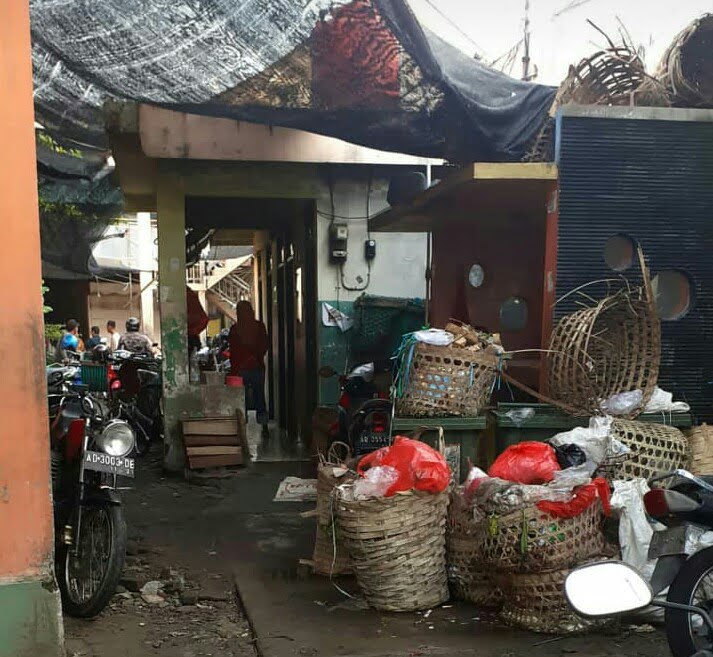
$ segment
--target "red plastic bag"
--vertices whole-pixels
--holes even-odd
[[[555,450],[549,445],[541,442],[531,441],[526,441],[511,446],[502,452],[488,471],[488,476],[497,477],[504,480],[528,485],[548,483],[554,478],[554,473],[561,469],[556,457]]]
[[[399,474],[397,481],[388,489],[385,496],[389,497],[398,492],[416,490],[434,493],[442,492],[448,487],[451,477],[450,469],[445,459],[440,453],[424,443],[404,437],[398,436],[390,447],[386,447],[366,455],[360,461],[357,468],[358,473],[363,475],[366,470],[375,466],[390,466],[396,469]]]
[[[601,500],[605,515],[609,516],[611,512],[609,486],[605,479],[601,478],[597,478],[590,483],[576,488],[573,499],[568,502],[562,502],[542,501],[537,504],[538,509],[551,515],[561,518],[572,518],[581,514],[594,503],[597,498]]]

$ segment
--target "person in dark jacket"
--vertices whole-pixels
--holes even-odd
[[[91,351],[95,347],[101,343],[100,328],[97,326],[91,326],[91,336],[87,342],[86,347],[87,351]]]
[[[231,374],[242,377],[245,386],[251,388],[255,406],[257,422],[263,426],[263,432],[266,433],[268,421],[265,394],[265,358],[268,348],[268,337],[264,323],[256,319],[252,305],[247,301],[243,300],[238,303],[236,309],[237,320],[230,330],[229,334]]]

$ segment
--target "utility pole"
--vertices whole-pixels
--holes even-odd
[[[530,65],[530,27],[529,14],[530,4],[529,0],[525,0],[524,36],[523,38],[524,50],[522,60],[522,80],[527,81],[530,79],[529,69]]]

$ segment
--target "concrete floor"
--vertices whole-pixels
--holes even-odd
[[[278,484],[286,475],[313,477],[312,462],[304,461],[257,463],[222,479],[197,479],[190,484],[178,479],[160,479],[159,462],[142,461],[136,489],[125,493],[130,532],[138,533],[143,541],[160,549],[167,563],[178,563],[187,568],[233,577],[245,612],[253,630],[258,654],[268,657],[315,656],[406,657],[450,655],[480,657],[543,657],[554,655],[668,657],[669,653],[662,634],[629,632],[560,639],[503,628],[471,606],[459,604],[436,609],[426,619],[423,614],[383,614],[366,609],[337,590],[328,579],[312,576],[299,565],[299,559],[311,557],[315,521],[302,519],[299,512],[313,508],[313,504],[272,502]],[[255,445],[268,457],[279,453],[278,445]],[[354,581],[338,582],[344,590],[358,596]],[[122,655],[149,655],[154,653],[124,648]],[[96,655],[113,657],[115,646]],[[98,632],[103,619],[96,621]]]

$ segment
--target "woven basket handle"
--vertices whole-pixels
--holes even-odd
[[[423,426],[412,432],[410,438],[421,442],[423,434],[429,431],[438,431],[437,451],[443,455],[445,454],[445,445],[444,430],[442,426]]]

